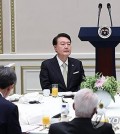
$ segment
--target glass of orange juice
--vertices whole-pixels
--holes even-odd
[[[53,97],[57,97],[58,95],[58,84],[52,84],[52,95]]]
[[[42,123],[44,128],[49,128],[50,123],[50,119],[49,115],[43,115],[42,119]]]

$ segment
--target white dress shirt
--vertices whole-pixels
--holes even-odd
[[[63,66],[62,66],[64,62],[60,60],[58,56],[57,57],[58,63],[60,67],[62,74],[63,76]],[[68,58],[65,63],[66,65],[66,70],[68,73]]]

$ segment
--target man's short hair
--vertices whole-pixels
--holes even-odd
[[[64,33],[61,33],[59,34],[55,37],[54,38],[52,42],[53,46],[58,44],[57,43],[58,38],[63,37],[65,37],[70,40],[70,44],[71,42],[71,38],[68,34]]]
[[[3,89],[4,89],[13,84],[16,84],[17,79],[14,69],[13,69],[10,67],[8,67],[0,66],[0,88]]]
[[[93,93],[94,92],[90,89],[84,88],[85,89],[80,89],[76,94],[74,98],[75,108],[75,113],[77,117],[88,118],[90,118],[92,116],[95,109],[96,108],[97,108],[98,101],[98,97],[97,94]]]

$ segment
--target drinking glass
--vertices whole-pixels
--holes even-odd
[[[52,84],[52,95],[53,97],[57,97],[58,95],[58,84]]]
[[[43,115],[42,120],[43,128],[49,128],[50,123],[50,119],[49,115]]]

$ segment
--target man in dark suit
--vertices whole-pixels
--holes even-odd
[[[69,57],[69,56],[71,53],[71,39],[69,35],[65,33],[59,33],[53,40],[53,45],[55,50],[57,54],[56,56],[50,59],[43,61],[41,65],[41,69],[39,77],[40,77],[40,81],[42,89],[50,89],[51,91],[51,85],[54,84],[58,84],[58,88],[59,92],[74,91],[72,92],[79,90],[80,88],[80,84],[83,80],[84,75],[84,71],[83,67],[82,62],[76,59],[72,58]],[[65,69],[64,67],[65,64]]]
[[[96,94],[91,91],[93,90],[87,89],[80,89],[76,94],[74,99],[74,103],[73,105],[75,112],[75,116],[76,116],[73,120],[68,122],[64,122],[56,123],[51,125],[49,130],[49,134],[114,134],[114,132],[110,123],[96,122],[92,122],[91,119],[94,114],[95,113],[96,113],[97,106],[98,102],[98,99]]]
[[[23,133],[21,131],[20,123],[19,125],[18,109],[16,105],[5,99],[10,93],[12,90],[16,82],[16,75],[13,69],[9,67],[0,66],[0,134],[19,134]]]

